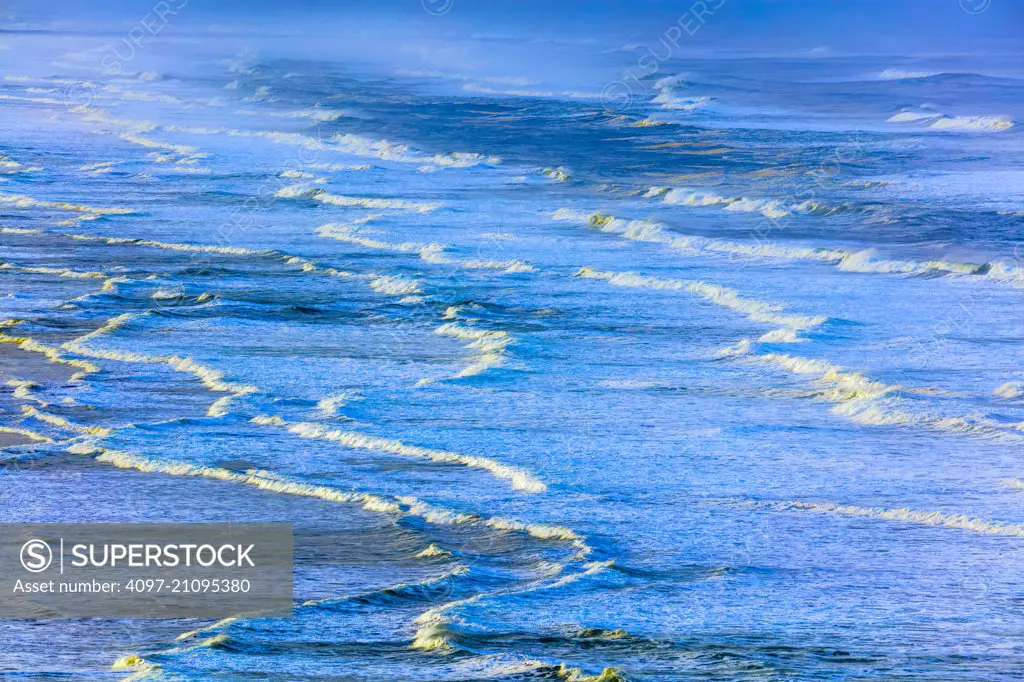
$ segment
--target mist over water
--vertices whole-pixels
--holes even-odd
[[[1024,404],[1022,289],[1024,67],[1020,8],[1008,2],[567,2],[217,3],[173,1],[83,8],[37,2],[8,5],[0,41],[0,522],[294,522],[296,616],[212,621],[6,621],[0,633],[0,673],[33,678],[211,680],[684,680],[1008,679],[1020,666]]]

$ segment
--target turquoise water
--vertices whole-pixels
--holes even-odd
[[[559,41],[538,28],[531,34],[463,35],[452,51],[491,50],[491,63],[456,69],[436,55],[366,61],[265,34],[200,41],[178,34],[138,50],[116,76],[99,71],[119,33],[10,31],[0,87],[0,303],[4,319],[0,424],[7,430],[0,481],[2,521],[293,521],[296,531],[296,608],[293,620],[5,622],[0,675],[13,679],[356,680],[1009,679],[1023,662],[1020,575],[1024,560],[1020,451],[1024,440],[1020,244],[1024,215],[1019,54],[765,53],[674,55],[617,98],[622,65],[635,65],[637,49],[613,34]]]

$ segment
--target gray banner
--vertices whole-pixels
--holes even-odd
[[[0,618],[219,618],[248,613],[268,617],[290,617],[293,604],[293,537],[291,524],[167,524],[0,524]]]

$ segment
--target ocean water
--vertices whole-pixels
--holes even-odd
[[[979,50],[785,48],[753,39],[741,48],[674,50],[647,74],[636,63],[662,34],[609,11],[582,35],[542,23],[501,27],[426,3],[397,14],[391,46],[373,53],[374,34],[354,31],[351,44],[267,23],[175,26],[129,51],[125,25],[15,24],[2,35],[0,95],[0,373],[0,521],[293,521],[296,535],[295,618],[212,621],[6,621],[0,627],[2,679],[332,680],[991,680],[1012,678],[1024,663],[1021,572],[1024,567],[1024,390],[1021,237],[1024,226],[1024,66],[1010,43]],[[708,20],[707,35],[727,33],[726,10]]]

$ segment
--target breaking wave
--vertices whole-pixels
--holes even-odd
[[[887,123],[923,126],[933,130],[971,132],[995,132],[1004,131],[1014,127],[1017,123],[1007,116],[997,115],[980,115],[952,116],[927,108],[907,108],[887,118]]]
[[[119,208],[104,208],[65,202],[57,202],[40,200],[26,195],[0,193],[0,203],[8,204],[20,208],[47,208],[72,212],[90,214],[94,216],[119,215],[125,215],[135,213],[135,209]]]
[[[938,75],[938,72],[908,71],[901,69],[886,69],[879,73],[878,78],[882,80],[893,80],[912,79],[927,78]]]
[[[822,389],[817,396],[835,404],[832,413],[849,419],[855,423],[876,426],[917,426],[942,432],[959,434],[1011,444],[1024,443],[1024,425],[996,420],[982,415],[956,416],[911,411],[910,406],[902,396],[903,392],[915,392],[896,384],[888,384],[870,378],[858,372],[849,371],[829,361],[776,353],[749,354],[754,344],[749,340],[745,340],[732,349],[722,353],[722,357],[745,358],[752,362],[771,365],[794,374],[812,376]]]
[[[439,208],[442,204],[436,203],[409,201],[389,198],[375,198],[340,196],[332,194],[323,189],[312,186],[308,185],[295,185],[278,190],[274,196],[278,198],[307,198],[325,204],[347,207],[361,207],[375,209],[389,209],[410,210],[420,212],[428,212]]]
[[[552,214],[553,219],[586,225],[636,241],[662,244],[690,255],[719,255],[759,259],[806,260],[830,263],[847,272],[911,275],[983,276],[991,280],[1019,286],[1024,285],[1024,274],[1016,263],[1001,262],[971,263],[940,260],[921,261],[881,258],[875,248],[854,250],[837,248],[794,246],[762,241],[747,243],[688,235],[679,235],[671,231],[662,223],[646,220],[628,220],[597,213],[588,213],[562,208]],[[703,199],[712,203],[716,199]],[[698,193],[690,196],[703,196]]]
[[[488,471],[496,477],[510,481],[513,488],[532,493],[542,493],[548,488],[543,482],[524,470],[485,457],[466,455],[449,451],[410,445],[394,439],[382,438],[345,430],[329,428],[319,424],[306,422],[289,423],[277,417],[261,415],[252,419],[255,424],[279,426],[302,438],[322,440],[338,443],[348,448],[378,451],[405,457],[424,458],[436,463],[447,464],[456,464]]]
[[[149,314],[148,311],[141,313],[126,313],[108,320],[104,325],[93,331],[61,345],[61,349],[84,357],[131,363],[162,364],[170,366],[174,371],[193,375],[210,391],[231,394],[217,400],[208,407],[207,417],[221,417],[227,414],[228,405],[233,400],[258,391],[256,386],[226,381],[222,372],[195,361],[191,357],[150,355],[141,353],[112,350],[99,350],[88,347],[87,342],[114,331],[134,320]]]
[[[760,507],[782,511],[803,511],[852,517],[858,517],[906,523],[917,525],[948,528],[989,535],[1024,538],[1024,524],[987,520],[962,514],[952,514],[934,511],[919,511],[906,508],[893,508],[867,507],[826,503],[788,502],[776,502],[774,503],[756,503]]]
[[[361,220],[358,224],[347,225],[336,223],[326,224],[317,229],[317,234],[322,237],[375,249],[403,253],[415,254],[428,263],[437,264],[449,264],[468,269],[490,269],[513,273],[533,271],[533,267],[524,261],[518,260],[498,260],[458,258],[447,254],[443,245],[432,243],[402,242],[390,242],[374,238],[365,234],[358,225],[372,220],[373,216]]]
[[[500,367],[506,363],[506,350],[513,340],[512,336],[506,331],[477,329],[454,322],[448,322],[435,329],[436,334],[466,341],[465,347],[473,352],[473,363],[459,371],[453,378],[460,378],[476,376],[490,369]],[[420,380],[417,385],[424,385],[434,380],[428,379]]]
[[[808,329],[820,326],[828,319],[823,316],[790,315],[782,313],[783,307],[779,305],[741,297],[736,290],[703,281],[648,277],[629,272],[611,272],[585,267],[576,272],[577,277],[602,280],[616,286],[683,291],[697,296],[711,303],[743,314],[752,321],[783,326],[792,330]]]

